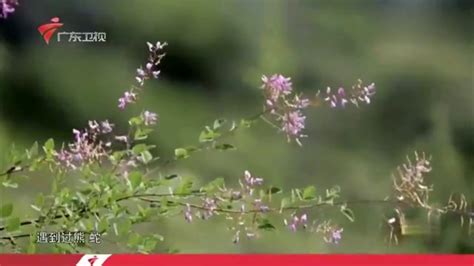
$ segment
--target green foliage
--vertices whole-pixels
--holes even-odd
[[[191,194],[193,185],[193,181],[189,179],[185,179],[175,188],[174,193],[174,194],[183,195],[187,195]]]
[[[4,218],[8,217],[12,214],[13,210],[13,205],[12,203],[8,203],[3,205],[0,207],[0,218]]]
[[[278,194],[282,192],[282,189],[277,187],[273,187],[273,186],[271,187],[266,190],[266,194]]]
[[[303,192],[303,196],[302,196],[304,200],[312,200],[316,198],[316,188],[313,186],[309,186],[305,188]]]
[[[185,159],[190,157],[189,152],[187,149],[183,148],[178,148],[176,149],[175,150],[175,158],[178,159]]]
[[[234,145],[226,143],[222,143],[224,144],[219,144],[215,145],[215,149],[224,151],[229,150],[234,150],[237,148]]]
[[[53,160],[55,144],[53,139],[51,138],[47,140],[43,146],[43,150],[45,153],[46,158],[48,161],[52,161]]]
[[[11,217],[7,219],[6,226],[6,230],[9,232],[14,232],[19,230],[20,228],[20,218],[18,217]]]
[[[273,231],[277,228],[270,222],[270,220],[264,218],[264,219],[261,220],[258,225],[258,229],[266,231]]]
[[[355,220],[355,217],[354,212],[345,205],[341,205],[341,206],[340,210],[343,215],[349,220],[352,222],[356,221]]]
[[[142,174],[140,172],[136,171],[135,171],[131,173],[130,172],[129,178],[132,191],[133,190],[134,190],[141,185],[142,181]]]
[[[221,134],[218,132],[214,130],[209,127],[206,127],[204,131],[203,130],[199,136],[199,141],[200,143],[211,142],[215,141]]]
[[[220,177],[219,177],[210,182],[206,185],[201,188],[201,191],[203,191],[209,194],[211,194],[218,191],[219,189],[224,187],[225,186],[225,182],[224,178]]]

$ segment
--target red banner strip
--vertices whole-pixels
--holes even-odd
[[[121,255],[101,255],[97,254],[87,255],[8,255],[0,255],[0,266],[103,266],[113,266],[126,265],[135,266],[160,265],[180,266],[219,265],[228,266],[267,265],[276,266],[285,265],[289,266],[312,265],[330,266],[349,265],[392,265],[443,266],[474,266],[474,255]]]

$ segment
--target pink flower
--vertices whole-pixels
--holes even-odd
[[[10,14],[14,12],[15,12],[15,6],[18,6],[19,4],[17,0],[0,0],[0,18],[2,18],[6,19],[8,16]]]
[[[299,217],[296,215],[292,215],[291,219],[288,222],[285,218],[284,223],[292,232],[296,232],[298,228],[300,225],[304,228],[307,228],[307,214],[304,214]]]
[[[293,107],[298,109],[302,109],[306,108],[310,105],[310,101],[308,99],[304,98],[300,98],[300,96],[296,95],[295,94],[293,101],[289,104]]]
[[[193,218],[191,206],[188,204],[186,204],[186,208],[184,212],[184,216],[186,221],[190,223],[192,222]]]
[[[125,108],[129,103],[133,103],[136,101],[137,97],[135,93],[131,91],[126,91],[123,96],[124,97],[119,98],[119,103],[118,107],[121,109],[125,109]]]
[[[143,120],[145,125],[152,125],[156,124],[158,117],[159,116],[155,113],[147,111],[145,111],[142,115]]]
[[[345,107],[345,105],[349,102],[357,106],[361,103],[371,104],[371,98],[376,92],[375,84],[373,83],[367,86],[363,86],[360,79],[357,84],[352,87],[352,90],[347,90],[342,87],[338,89],[336,93],[332,93],[330,87],[327,88],[325,98],[324,96],[324,101],[328,102],[331,108],[341,107]]]
[[[270,77],[263,75],[262,78],[263,85],[262,86],[269,100],[273,101],[271,102],[276,102],[280,96],[285,95],[289,95],[292,91],[292,87],[291,78],[287,78],[280,74],[275,74]]]
[[[288,138],[288,139],[295,138],[299,144],[299,138],[304,136],[301,132],[305,127],[305,121],[306,117],[301,114],[300,110],[296,110],[288,113],[285,113],[281,118],[282,123],[281,126],[281,130],[287,134]]]
[[[136,70],[137,74],[136,74],[135,78],[140,88],[144,86],[146,80],[153,78],[158,79],[160,72],[157,68],[161,60],[165,55],[161,50],[168,44],[158,42],[154,44],[147,42],[147,45],[149,49],[149,55],[144,69],[142,66]],[[125,109],[126,106],[130,103],[134,103],[137,98],[136,92],[131,90],[124,93],[123,97],[119,98],[119,103],[118,107],[121,109]]]
[[[331,94],[331,89],[329,86],[326,91],[327,97],[324,99],[325,101],[330,103],[330,107],[335,108],[340,106],[341,107],[345,107],[346,103],[347,105],[348,100],[346,97],[346,93],[344,88],[342,88],[342,87],[338,89],[336,94]]]
[[[67,147],[63,147],[59,152],[56,152],[55,156],[58,163],[63,164],[71,169],[75,169],[83,165],[97,161],[108,155],[111,143],[99,140],[99,136],[104,133],[104,129],[95,121],[89,121],[89,127],[83,130],[73,129],[74,138],[74,142],[67,145]],[[105,131],[112,130],[112,126],[110,123]],[[104,121],[103,123],[108,123],[108,121]]]
[[[252,174],[248,171],[246,170],[244,173],[244,178],[245,184],[249,187],[251,187],[258,186],[263,184],[263,179],[261,178],[252,176]]]
[[[109,123],[109,121],[107,120],[101,122],[101,133],[106,134],[112,132],[114,125],[114,124]]]
[[[339,243],[342,238],[343,227],[339,229],[333,229],[329,232],[329,236],[326,238],[326,242],[328,243],[339,244]]]

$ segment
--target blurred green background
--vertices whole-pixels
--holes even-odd
[[[159,113],[160,121],[152,141],[158,145],[159,156],[169,157],[174,148],[195,143],[203,126],[220,117],[236,119],[261,111],[260,78],[262,74],[281,73],[292,78],[295,89],[311,94],[328,86],[350,86],[358,79],[376,83],[378,90],[372,104],[358,109],[332,110],[321,108],[307,111],[307,137],[302,148],[288,143],[283,135],[263,124],[239,134],[232,142],[240,149],[226,153],[201,153],[180,164],[178,172],[201,178],[203,182],[222,175],[231,184],[247,169],[274,185],[285,188],[300,187],[315,184],[320,192],[334,185],[340,185],[345,198],[382,199],[391,192],[390,173],[415,149],[433,155],[433,171],[428,179],[435,185],[433,200],[445,204],[451,192],[465,193],[472,201],[474,188],[473,1],[280,1],[229,0],[213,1],[157,1],[147,0],[125,1],[21,1],[17,12],[6,20],[0,20],[0,150],[6,150],[13,142],[20,147],[28,147],[35,139],[41,142],[50,137],[64,141],[70,140],[72,128],[82,128],[89,119],[110,119],[123,130],[128,118],[146,108]],[[340,214],[335,220],[345,228],[341,245],[329,248],[317,236],[301,233],[293,234],[284,230],[264,235],[262,239],[233,244],[222,220],[200,221],[187,225],[181,216],[140,228],[166,236],[157,253],[174,247],[185,253],[245,253],[262,252],[295,253],[360,252],[364,253],[411,252],[474,253],[474,239],[462,235],[457,221],[444,225],[443,233],[435,242],[417,238],[402,241],[401,246],[388,248],[383,242],[383,207],[355,206],[356,223],[348,223]],[[146,41],[168,41],[167,54],[161,65],[161,79],[148,83],[140,103],[123,112],[117,110],[117,99],[134,81],[135,68],[146,61]],[[66,31],[106,31],[106,44],[70,43],[52,43],[46,46],[36,28],[55,16],[60,17]],[[26,206],[40,189],[49,187],[44,176],[26,181],[15,193],[17,204]],[[2,190],[2,200],[14,196]]]

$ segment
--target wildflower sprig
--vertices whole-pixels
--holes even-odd
[[[467,224],[468,235],[472,235],[474,223],[474,213],[472,210],[472,205],[469,209],[465,195],[461,194],[457,197],[450,195],[448,203],[444,206],[440,205],[431,201],[430,198],[431,193],[434,189],[434,185],[427,182],[427,176],[432,170],[431,162],[432,158],[424,153],[420,153],[415,151],[413,156],[406,156],[406,162],[397,167],[396,173],[392,175],[393,185],[393,195],[386,200],[391,200],[395,203],[394,210],[395,215],[388,218],[386,222],[390,231],[388,239],[391,243],[398,243],[401,237],[406,234],[404,228],[408,227],[405,215],[406,210],[410,208],[417,208],[426,211],[427,221],[432,222],[433,217],[438,217],[442,214],[452,213],[460,217],[461,227]]]
[[[154,44],[147,42],[149,53],[148,59],[146,63],[145,62],[145,67],[141,66],[136,70],[137,74],[135,78],[138,86],[134,85],[131,86],[130,90],[126,91],[121,98],[118,99],[119,103],[118,107],[121,109],[125,109],[128,104],[135,103],[138,97],[138,93],[142,90],[146,80],[151,79],[158,79],[161,70],[158,70],[158,66],[165,55],[162,51],[167,44],[166,42],[164,43],[158,42]]]
[[[375,93],[376,88],[374,83],[364,86],[361,80],[349,90],[340,87],[335,94],[329,86],[323,96],[320,90],[316,94],[312,99],[306,98],[302,93],[298,93],[294,91],[291,79],[280,74],[275,74],[268,77],[264,75],[262,78],[262,88],[265,99],[264,109],[265,111],[261,118],[273,127],[278,129],[286,134],[288,142],[294,140],[298,145],[302,146],[301,138],[308,137],[303,132],[306,126],[306,116],[303,112],[306,108],[314,106],[321,106],[321,103],[326,103],[332,108],[340,107],[344,108],[347,103],[351,103],[358,107],[360,103],[370,104],[371,98]]]

